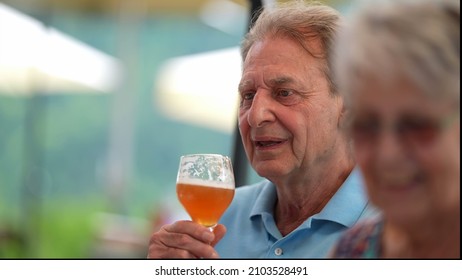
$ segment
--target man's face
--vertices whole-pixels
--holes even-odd
[[[241,102],[239,110],[239,126],[246,153],[251,164],[258,174],[269,179],[274,182],[286,178],[295,178],[306,175],[313,166],[322,167],[323,163],[332,161],[339,146],[337,141],[341,141],[338,125],[343,106],[341,98],[330,96],[328,83],[325,76],[322,72],[322,60],[312,57],[298,44],[290,39],[270,37],[255,43],[251,48],[244,62],[243,73],[239,88]],[[310,44],[314,47],[319,46],[319,41],[313,40]]]

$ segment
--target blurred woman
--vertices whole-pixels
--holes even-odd
[[[334,66],[340,91],[347,95],[349,124],[347,128],[351,135],[357,162],[362,171],[370,200],[383,212],[379,219],[360,224],[345,233],[333,251],[333,258],[460,258],[460,1],[425,0],[413,1],[396,1],[370,1],[356,10],[347,26],[339,36],[336,62]]]

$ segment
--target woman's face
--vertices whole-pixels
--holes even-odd
[[[352,106],[352,121],[349,130],[353,139],[356,158],[363,173],[371,201],[382,210],[386,218],[400,224],[408,224],[412,221],[422,222],[432,218],[453,213],[460,210],[460,108],[457,102],[451,102],[441,97],[428,97],[411,84],[404,81],[389,84],[385,87],[371,79],[354,94]]]

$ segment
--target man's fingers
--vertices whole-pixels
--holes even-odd
[[[213,247],[210,245],[215,238],[215,235],[206,228],[190,221],[181,221],[170,225],[165,225],[157,232],[152,235],[150,240],[148,256],[150,258],[218,258],[218,255]]]
[[[213,230],[213,232],[215,236],[215,238],[211,244],[213,246],[215,246],[223,237],[226,233],[226,227],[224,225],[220,224],[218,224]]]
[[[207,228],[194,222],[190,221],[181,221],[168,225],[163,228],[170,233],[177,233],[186,234],[202,242],[207,243],[211,243],[215,238],[213,233]]]
[[[196,259],[197,257],[189,252],[189,251],[181,249],[169,247],[164,244],[158,239],[153,236],[150,243],[147,257],[151,259]]]

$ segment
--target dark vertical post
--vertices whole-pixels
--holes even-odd
[[[248,168],[248,162],[242,142],[238,124],[236,124],[235,131],[233,139],[233,152],[232,156],[233,160],[233,167],[235,175],[236,187],[241,186],[247,184]],[[248,21],[248,25],[247,32],[251,28],[254,22],[260,13],[263,6],[261,0],[250,0],[250,9]]]
[[[263,8],[262,0],[249,0],[251,5],[250,4],[250,9],[248,25],[248,31],[253,25],[253,24],[258,17],[261,12]]]

